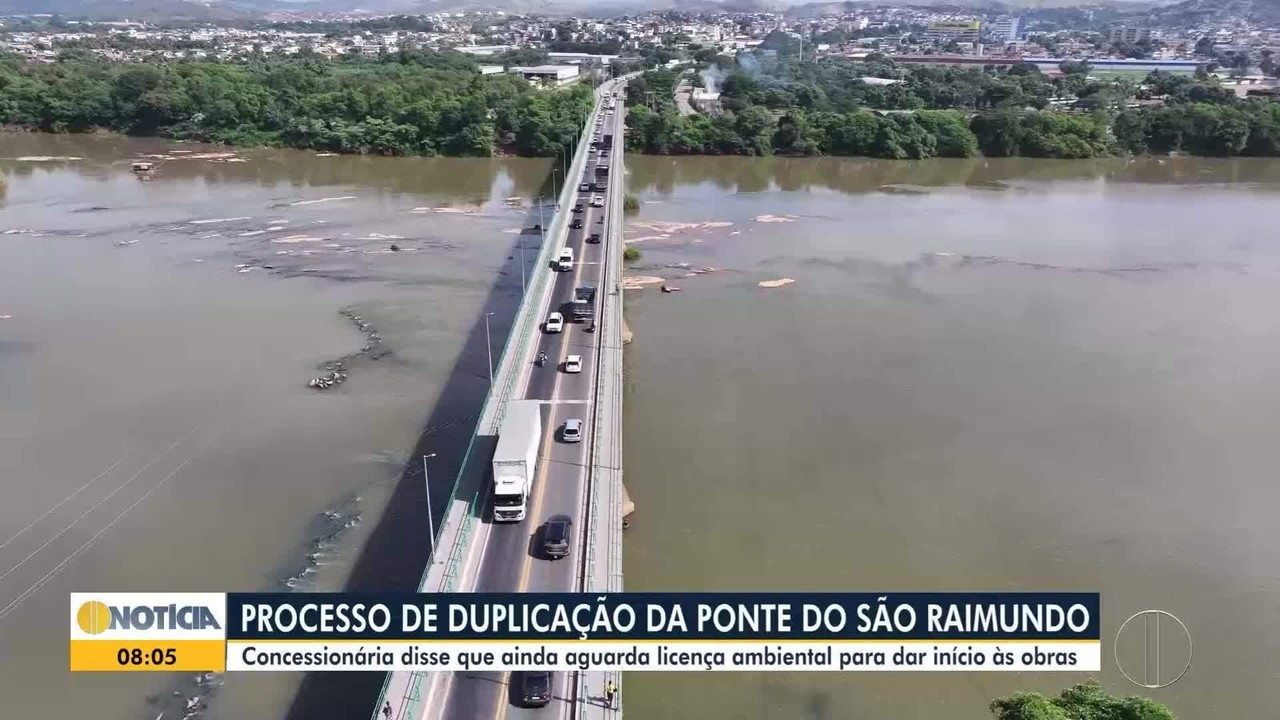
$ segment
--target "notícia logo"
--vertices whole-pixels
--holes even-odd
[[[211,609],[206,606],[158,605],[154,606],[114,606],[96,600],[83,603],[77,612],[76,621],[79,628],[87,634],[98,635],[108,630],[186,630],[221,629]]]

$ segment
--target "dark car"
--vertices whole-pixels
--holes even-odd
[[[578,203],[573,207],[572,212],[576,214],[582,213],[585,209],[581,203]]]
[[[519,697],[522,705],[526,707],[541,707],[549,704],[551,697],[551,674],[546,671],[528,671],[522,674]]]
[[[549,518],[544,529],[543,544],[543,551],[545,556],[551,560],[567,557],[570,551],[570,545],[572,526],[572,519],[566,515],[557,515]]]
[[[586,240],[587,243],[593,244],[597,244],[601,243],[601,233],[591,233]]]
[[[579,218],[574,218],[571,223],[570,226],[571,229],[581,229],[583,226],[582,220]]]

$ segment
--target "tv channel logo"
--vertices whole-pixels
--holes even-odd
[[[71,634],[73,639],[148,639],[159,638],[224,639],[226,622],[226,596],[222,593],[106,593],[98,594],[72,593],[71,598]]]

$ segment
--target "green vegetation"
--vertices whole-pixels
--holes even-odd
[[[521,78],[505,74],[480,76],[472,59],[457,53],[404,51],[373,60],[274,59],[256,58],[244,63],[193,61],[149,64],[109,64],[81,51],[51,65],[32,65],[15,58],[0,58],[0,123],[51,132],[82,132],[97,129],[244,145],[278,145],[338,152],[395,155],[487,156],[500,151],[532,156],[556,155],[571,144],[592,106],[591,89],[584,84],[558,91],[539,91]]]
[[[1135,696],[1120,698],[1106,693],[1097,682],[1089,682],[1071,687],[1063,691],[1058,698],[1049,698],[1039,693],[1018,693],[1011,696],[998,699],[991,703],[990,710],[998,720],[1174,720],[1173,714],[1166,706],[1151,699]]]
[[[637,198],[629,194],[624,196],[623,205],[624,214],[635,214],[639,212],[640,204]]]
[[[623,256],[624,261],[631,262],[639,260],[641,256],[641,253],[639,249],[633,246],[627,246],[624,251]]]
[[[629,85],[628,149],[655,154],[835,155],[909,159],[982,155],[1051,158],[1094,158],[1129,153],[1185,153],[1214,156],[1280,156],[1280,103],[1261,98],[1240,99],[1209,76],[1196,78],[1153,72],[1139,84],[1128,78],[1093,79],[1087,64],[1067,63],[1062,77],[1048,78],[1035,65],[1023,64],[1004,69],[971,69],[897,66],[884,56],[872,56],[868,62],[832,61],[762,65],[754,60],[728,71],[720,85],[723,114],[681,116],[671,95],[679,75],[665,70],[649,71]],[[899,81],[885,85],[867,83],[860,78],[883,78]]]

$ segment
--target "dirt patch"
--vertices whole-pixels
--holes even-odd
[[[303,206],[356,199],[356,196],[339,196],[310,200],[303,200],[290,203],[291,206]]]
[[[448,207],[414,207],[409,212],[413,214],[425,214],[429,213],[444,214],[477,214],[481,212],[481,208],[477,207],[470,208]]]
[[[675,222],[654,222],[633,222],[628,227],[643,229],[664,235],[670,235],[693,231],[717,229],[732,226],[732,222],[724,221],[694,222],[689,223]]]
[[[785,286],[794,283],[794,279],[788,278],[780,278],[782,279],[760,281],[757,286],[764,288],[776,288]]]
[[[765,214],[754,217],[755,221],[761,223],[784,223],[793,222],[797,219],[797,216],[789,215],[781,215]]]
[[[659,285],[665,282],[665,278],[654,276],[627,276],[623,278],[623,290],[638,290],[650,285]]]

